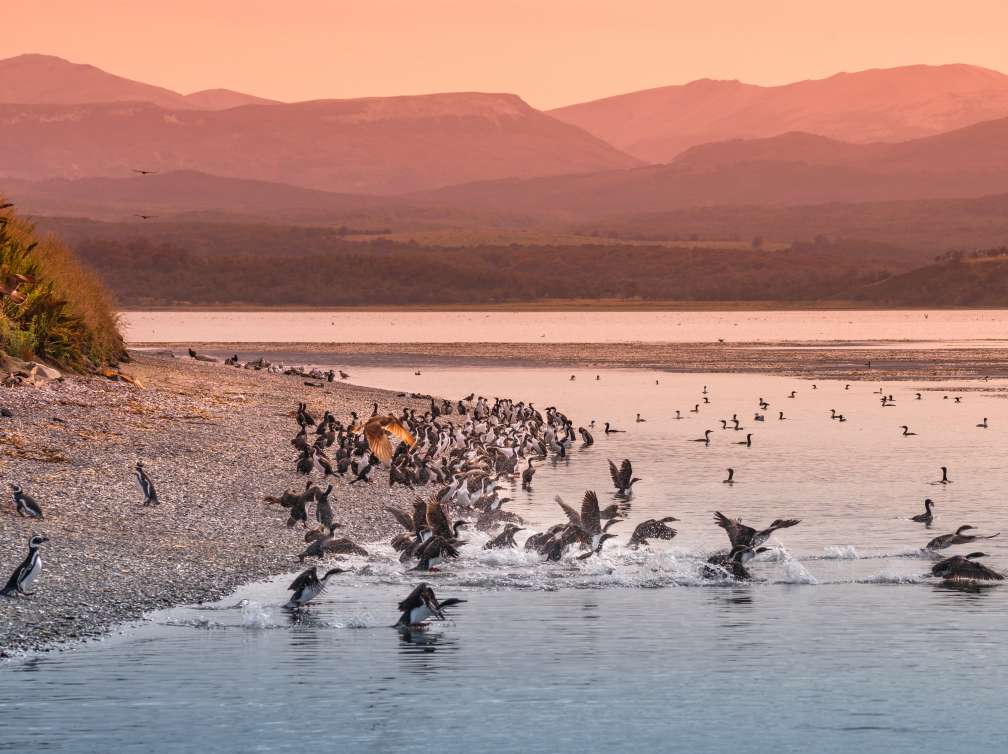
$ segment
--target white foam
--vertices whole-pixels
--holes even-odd
[[[802,584],[813,585],[818,583],[814,576],[808,573],[799,561],[789,556],[784,560],[783,575],[777,582],[779,584]]]
[[[268,608],[264,608],[260,603],[253,601],[248,601],[242,607],[242,627],[246,628],[257,629],[269,628],[273,626],[272,613]]]
[[[821,559],[855,560],[860,558],[861,556],[853,545],[833,545],[825,548]]]

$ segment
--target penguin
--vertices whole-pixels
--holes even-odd
[[[159,504],[159,500],[154,486],[150,478],[143,468],[143,462],[137,461],[135,468],[135,475],[140,489],[144,497],[143,505]]]
[[[283,607],[292,610],[302,607],[323,592],[327,585],[327,581],[331,576],[346,572],[344,569],[334,568],[327,571],[320,580],[318,576],[316,567],[312,567],[303,572],[292,582],[288,588],[293,593],[289,600]]]
[[[47,537],[39,535],[32,535],[29,541],[28,555],[12,574],[4,588],[0,591],[0,595],[9,597],[19,595],[30,596],[34,593],[25,590],[42,570],[42,560],[38,550],[42,543],[49,541]]]
[[[15,483],[11,483],[10,486],[13,494],[13,498],[17,511],[20,515],[40,519],[44,518],[41,508],[37,501],[32,497],[23,491],[21,487]]]

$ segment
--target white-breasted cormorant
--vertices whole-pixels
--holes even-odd
[[[313,566],[300,574],[287,589],[293,593],[288,602],[284,605],[284,609],[297,609],[305,605],[324,591],[329,578],[335,575],[346,572],[339,568],[334,568],[327,571],[321,579],[317,576],[317,568]]]
[[[959,555],[944,559],[935,564],[932,569],[932,574],[948,581],[996,581],[1005,580],[1003,575],[984,565],[975,561],[976,558],[986,557],[986,553],[980,552],[974,552],[963,556]]]

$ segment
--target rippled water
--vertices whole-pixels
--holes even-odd
[[[555,312],[458,312],[260,311],[256,312],[186,311],[124,312],[121,317],[128,342],[291,342],[314,343],[341,342],[376,343],[419,342],[535,342],[540,343],[695,342],[840,341],[882,340],[1005,346],[1008,321],[1007,310],[849,311]]]
[[[676,750],[699,752],[999,751],[1004,743],[1001,706],[1008,665],[1004,641],[1008,595],[1003,586],[966,590],[946,588],[927,576],[932,561],[919,550],[932,537],[969,522],[992,534],[1006,525],[1004,440],[1008,419],[1003,382],[881,386],[895,397],[895,408],[881,408],[876,384],[820,382],[747,375],[680,375],[633,370],[594,372],[551,369],[443,368],[354,368],[353,382],[424,392],[521,396],[563,409],[579,424],[610,421],[626,434],[595,432],[596,444],[539,469],[531,493],[513,489],[511,507],[538,527],[561,520],[554,493],[575,504],[586,487],[610,495],[606,459],[631,458],[639,477],[630,517],[599,559],[544,564],[522,552],[484,552],[477,532],[458,563],[428,577],[440,595],[467,599],[427,632],[403,636],[388,626],[396,620],[395,605],[418,580],[400,567],[386,543],[372,544],[373,558],[349,561],[358,573],[339,576],[298,622],[281,610],[290,576],[247,587],[212,609],[183,608],[156,614],[124,635],[76,651],[11,663],[0,671],[0,705],[17,724],[0,726],[0,749],[61,751],[150,750],[296,751],[318,744],[350,751],[473,751]],[[715,509],[762,527],[775,517],[799,517],[802,524],[777,533],[775,550],[752,564],[754,584],[709,583],[698,576],[704,556],[728,542],[710,518]],[[636,521],[655,515],[676,515],[679,537],[638,552],[621,547]],[[952,551],[985,550],[993,567],[1008,568],[1008,549],[1000,538]],[[938,503],[933,529],[909,521],[927,495]],[[718,429],[735,412],[754,437],[751,449],[737,444],[745,433]],[[759,396],[771,402],[764,422],[753,422]],[[948,465],[953,485],[935,485],[940,465]],[[710,448],[689,440],[715,428]],[[722,484],[728,466],[736,468],[737,485]],[[691,413],[706,384],[710,403]],[[849,417],[844,424],[828,419],[830,407]],[[901,437],[902,423],[918,435]],[[986,415],[990,429],[974,427]]]

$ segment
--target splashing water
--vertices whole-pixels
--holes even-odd
[[[253,601],[249,601],[242,605],[242,626],[245,628],[258,629],[273,627],[272,613],[269,609],[265,608],[258,602]]]

